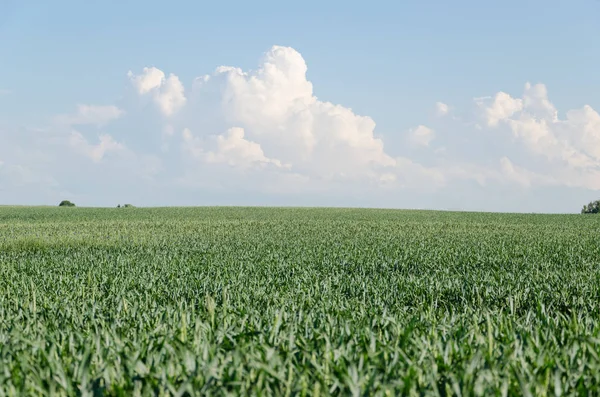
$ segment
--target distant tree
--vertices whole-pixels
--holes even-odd
[[[68,200],[64,200],[60,202],[59,206],[62,207],[75,207],[75,204],[71,202]]]
[[[117,206],[117,208],[120,208],[121,207],[119,203]]]
[[[124,203],[123,208],[135,208],[133,205],[129,204],[125,204]]]
[[[596,201],[591,202],[587,205],[584,205],[584,206],[581,212],[583,214],[600,214],[600,200],[596,200]]]

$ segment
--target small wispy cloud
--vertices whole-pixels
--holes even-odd
[[[442,117],[448,114],[450,110],[450,106],[442,102],[437,102],[436,105],[436,116],[438,117]]]
[[[0,96],[4,95],[8,95],[12,93],[12,91],[8,89],[1,89],[0,87]]]

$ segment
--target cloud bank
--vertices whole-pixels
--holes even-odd
[[[46,130],[19,132],[0,129],[0,187],[18,192],[27,181],[45,188],[52,199],[66,193],[76,196],[83,173],[97,178],[98,189],[111,189],[103,196],[108,202],[123,192],[134,194],[157,192],[156,201],[188,195],[190,204],[205,204],[194,199],[199,192],[241,197],[255,195],[259,202],[289,204],[286,198],[310,197],[309,204],[374,205],[398,202],[417,204],[424,196],[437,197],[440,204],[449,190],[460,190],[466,195],[521,191],[545,188],[580,189],[592,192],[600,190],[600,115],[589,106],[567,111],[561,120],[543,84],[526,84],[520,97],[503,92],[474,99],[470,120],[455,117],[455,107],[442,102],[434,103],[435,112],[432,118],[399,134],[401,140],[378,134],[373,118],[357,114],[349,107],[325,101],[315,96],[312,83],[307,79],[307,65],[300,53],[290,47],[274,46],[263,56],[256,69],[246,71],[230,66],[220,66],[185,85],[175,73],[168,74],[154,66],[127,72],[129,88],[136,98],[118,105],[78,105],[74,112],[58,115]],[[89,189],[80,196],[85,200],[98,196],[98,192]],[[15,181],[20,173],[22,182],[17,188]]]

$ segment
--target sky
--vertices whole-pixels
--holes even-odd
[[[574,213],[591,200],[600,199],[600,0],[507,0],[498,2],[468,0],[376,1],[247,1],[209,2],[183,1],[58,1],[0,0],[0,204],[56,205],[65,198],[81,206],[179,206],[230,205],[372,207],[508,212]]]

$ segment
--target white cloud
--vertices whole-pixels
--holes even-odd
[[[283,166],[279,160],[266,157],[261,147],[258,143],[246,140],[244,136],[244,129],[235,127],[229,129],[223,134],[211,137],[213,142],[204,142],[193,136],[192,132],[188,129],[184,129],[182,135],[184,142],[184,150],[196,158],[200,158],[205,162],[209,164],[226,164],[233,167],[245,168],[256,167],[260,167],[271,164],[277,167],[289,168],[288,165]],[[214,150],[205,151],[204,147],[209,145],[213,143]]]
[[[408,139],[412,144],[420,146],[429,146],[432,141],[435,137],[435,131],[423,125],[419,125],[418,127],[409,131]]]
[[[497,94],[493,103],[486,106],[483,101],[478,101],[490,126],[499,127],[508,127],[516,143],[521,145],[533,155],[547,161],[546,172],[553,176],[552,180],[559,180],[563,185],[593,189],[600,189],[600,115],[588,105],[580,109],[568,111],[566,119],[560,120],[556,109],[548,98],[547,89],[543,84],[533,85],[526,83],[523,98],[514,98],[503,92]]]
[[[154,67],[145,67],[141,75],[134,75],[132,71],[128,71],[128,76],[140,95],[148,93],[152,90],[159,88],[164,83],[165,77],[164,72]]]
[[[132,71],[127,72],[132,84],[137,91],[139,95],[150,95],[163,114],[166,116],[171,116],[182,108],[185,104],[187,100],[185,96],[184,87],[177,76],[171,73],[167,78],[164,72],[154,67],[145,67],[140,75],[134,75]]]
[[[528,170],[522,167],[517,166],[507,157],[505,156],[500,159],[500,174],[497,178],[510,182],[514,182],[524,187],[528,188],[534,185],[543,185],[547,186],[554,185],[558,185],[557,181],[551,176],[542,175]]]
[[[442,102],[437,102],[436,105],[436,116],[441,117],[442,117],[448,114],[450,110],[450,106]]]
[[[122,116],[124,111],[115,106],[110,105],[106,106],[89,105],[81,104],[77,106],[76,114],[60,115],[56,117],[56,121],[62,124],[69,125],[81,125],[90,124],[103,125]]]
[[[484,109],[484,114],[488,126],[496,126],[498,122],[507,119],[517,112],[521,111],[523,108],[523,100],[513,98],[508,94],[504,92],[500,92],[495,95],[491,104],[492,105],[486,106],[485,100],[489,98],[476,98],[476,102]]]
[[[275,46],[264,56],[259,70],[247,72],[231,67],[220,66],[212,75],[197,78],[194,85],[194,96],[197,103],[211,102],[220,104],[219,115],[228,127],[242,127],[246,138],[258,144],[266,153],[273,153],[283,162],[291,165],[300,172],[315,178],[329,179],[344,175],[360,178],[369,175],[378,178],[381,173],[375,169],[395,166],[395,160],[384,152],[383,140],[374,136],[375,123],[371,118],[357,115],[349,108],[318,100],[314,95],[312,85],[306,78],[307,66],[301,55],[292,48]]]
[[[527,110],[528,113],[536,117],[554,122],[558,122],[558,114],[556,109],[552,103],[549,100],[546,86],[542,84],[531,85],[530,82],[526,83],[522,101],[522,108]]]
[[[120,143],[117,142],[109,135],[104,134],[99,136],[99,143],[95,145],[91,144],[84,138],[82,134],[76,131],[73,131],[70,136],[69,142],[72,148],[73,148],[78,152],[88,157],[95,162],[100,162],[107,153],[120,151],[124,150],[124,146]]]
[[[282,166],[280,161],[276,159],[271,159],[266,157],[261,147],[258,143],[244,139],[244,130],[241,128],[231,128],[225,134],[217,136],[217,150],[214,152],[207,152],[206,162],[210,163],[226,163],[232,166],[239,166],[246,167],[254,163],[265,164],[273,164],[278,167]]]
[[[560,127],[564,127],[560,133],[560,137],[577,137],[573,141],[573,146],[587,156],[597,161],[600,161],[600,115],[590,105],[586,105],[581,109],[570,110],[566,114],[566,119]]]

